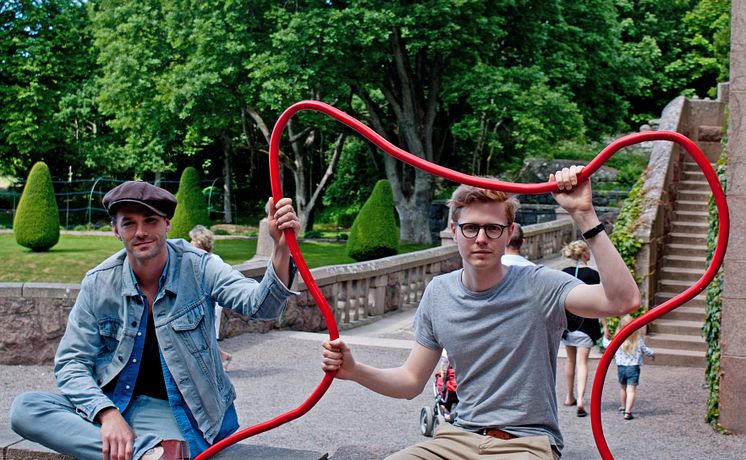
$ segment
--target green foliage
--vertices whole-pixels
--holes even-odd
[[[347,244],[347,252],[349,256],[358,261],[369,260],[397,254],[397,250],[399,243],[399,230],[396,225],[395,213],[390,183],[386,180],[380,180],[376,184],[371,195],[362,208],[352,226]]]
[[[177,206],[173,217],[171,220],[171,228],[168,236],[171,238],[189,238],[189,231],[196,225],[204,225],[209,227],[209,215],[205,198],[202,192],[199,175],[196,169],[192,167],[188,167],[183,170],[176,196],[177,200]]]
[[[723,278],[723,271],[722,266],[712,281],[706,288],[706,313],[702,333],[707,346],[706,353],[706,363],[705,378],[709,393],[708,394],[705,421],[711,424],[715,429],[721,431],[725,430],[719,425],[719,395],[721,346],[720,341],[720,333],[722,306]],[[717,235],[719,231],[719,218],[714,200],[711,196],[708,209],[707,261],[708,267],[711,263],[717,241]],[[717,173],[724,190],[727,190],[726,172],[727,160],[727,141],[725,137],[721,140],[723,147],[722,153],[716,165]]]
[[[633,234],[636,227],[641,213],[644,200],[644,193],[643,186],[646,175],[642,175],[630,191],[614,224],[613,231],[610,238],[615,247],[622,257],[627,267],[639,283],[639,276],[635,273],[636,257],[644,242]]]
[[[73,125],[59,125],[55,117],[64,98],[74,95],[80,86],[94,73],[95,57],[92,51],[89,22],[84,2],[68,0],[17,0],[1,2],[0,11],[0,55],[2,59],[0,67],[0,167],[0,173],[19,175],[29,170],[36,161],[44,161],[55,171],[77,161],[78,150],[66,140],[67,129],[74,130]],[[84,129],[81,122],[77,129]]]
[[[319,239],[323,237],[322,232],[315,230],[309,230],[304,233],[303,238],[306,239]]]
[[[37,162],[33,167],[30,172],[17,208],[13,224],[13,228],[16,241],[19,245],[29,248],[35,252],[42,252],[47,251],[59,241],[60,234],[58,209],[54,193],[51,175],[47,166],[44,162]]]
[[[316,220],[334,222],[341,227],[346,228],[350,227],[363,204],[370,195],[375,185],[376,181],[385,177],[380,164],[378,164],[369,147],[361,139],[352,137],[346,141],[331,183],[325,190],[322,201],[324,208]]]
[[[643,245],[643,241],[635,236],[634,232],[641,214],[645,196],[643,185],[647,174],[643,174],[632,188],[620,211],[620,213],[615,222],[613,230],[610,236],[610,240],[621,256],[628,269],[638,283],[640,282],[640,277],[636,272],[636,256]],[[609,330],[613,334],[616,330],[619,319],[617,318],[607,318]],[[632,317],[637,317],[647,310],[643,307],[632,313]]]

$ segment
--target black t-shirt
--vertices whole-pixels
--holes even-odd
[[[133,395],[144,395],[160,399],[167,400],[168,398],[164,380],[158,343],[155,331],[154,321],[152,313],[148,314],[147,329],[141,363]]]
[[[576,329],[585,333],[596,340],[602,335],[600,322],[596,319],[583,318],[582,323],[578,329]],[[582,267],[577,270],[577,278],[581,280],[586,284],[600,284],[600,274],[595,270],[588,267]],[[574,276],[576,275],[576,267],[571,266],[561,270]]]
[[[168,397],[162,370],[160,356],[153,318],[149,313],[147,321],[144,345],[140,366],[133,393],[133,396],[140,395],[145,395],[159,399],[168,400]],[[120,375],[117,375],[113,380],[106,385],[102,390],[106,393],[112,391],[116,388]]]

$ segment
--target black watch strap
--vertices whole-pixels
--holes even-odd
[[[605,231],[605,226],[603,223],[599,223],[598,225],[582,233],[582,236],[584,240],[588,240],[588,239],[592,238],[603,231]]]

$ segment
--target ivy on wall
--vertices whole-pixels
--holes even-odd
[[[705,417],[705,421],[711,424],[715,430],[722,432],[726,431],[719,423],[719,394],[720,372],[720,330],[722,305],[723,271],[722,266],[706,290],[705,320],[702,330],[702,334],[706,344],[706,362],[705,379],[709,392]],[[711,196],[709,203],[708,214],[707,256],[707,267],[711,262],[717,240],[717,235],[719,231],[719,220],[714,200]],[[725,175],[727,160],[726,150],[727,140],[724,136],[722,141],[723,149],[720,157],[716,165],[716,171],[724,190],[727,191],[727,181]]]
[[[614,224],[613,230],[610,236],[611,241],[621,256],[636,282],[641,283],[641,278],[637,274],[635,269],[636,265],[636,257],[643,245],[643,240],[635,236],[635,228],[637,227],[644,203],[645,193],[643,185],[647,176],[647,170],[637,181],[630,191],[628,196],[624,203]],[[616,330],[620,318],[613,317],[607,319],[609,330],[612,336]],[[643,307],[632,313],[632,317],[636,317],[648,310]]]

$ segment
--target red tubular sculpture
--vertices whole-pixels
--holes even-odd
[[[703,171],[712,190],[720,220],[716,248],[710,265],[702,276],[694,285],[678,295],[634,320],[629,326],[618,332],[601,359],[595,376],[591,399],[591,419],[593,434],[599,451],[603,460],[614,460],[604,437],[600,410],[604,379],[615,352],[633,332],[690,300],[701,292],[712,281],[723,261],[727,245],[729,229],[729,215],[725,195],[715,172],[701,150],[687,137],[673,131],[655,131],[632,134],[616,140],[600,152],[579,174],[578,181],[586,180],[620,149],[635,144],[648,141],[669,141],[677,143],[687,151]],[[309,110],[321,112],[339,121],[357,132],[384,151],[409,165],[452,181],[479,187],[523,194],[538,194],[559,191],[555,183],[519,184],[475,177],[436,165],[394,146],[370,128],[349,115],[329,105],[316,101],[302,101],[291,106],[283,112],[274,127],[270,141],[270,178],[273,198],[275,202],[283,197],[280,176],[279,149],[281,136],[290,118],[300,111]],[[198,456],[195,460],[208,459],[232,444],[249,437],[269,430],[302,416],[314,406],[328,389],[335,376],[335,372],[327,372],[319,385],[307,400],[295,409],[269,420],[242,430],[212,446]],[[339,336],[334,314],[311,275],[297,243],[294,232],[286,229],[285,236],[301,276],[322,313],[328,327],[330,340]]]

